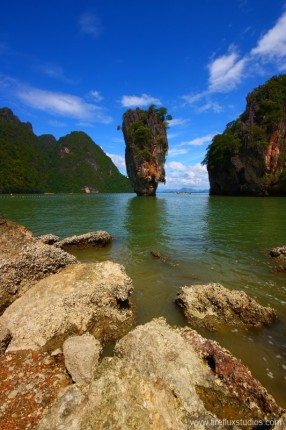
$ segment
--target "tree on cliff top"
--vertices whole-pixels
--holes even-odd
[[[228,123],[223,133],[214,136],[212,143],[208,146],[205,158],[202,162],[208,169],[211,194],[276,195],[286,195],[286,141],[285,137],[286,121],[286,74],[278,76],[274,76],[263,85],[258,87],[248,94],[246,109],[237,120]]]
[[[123,118],[122,129],[126,145],[125,156],[128,177],[133,185],[134,191],[139,195],[155,195],[156,190],[159,182],[165,183],[165,159],[168,149],[168,144],[166,130],[168,127],[168,121],[172,119],[171,115],[167,115],[167,109],[163,107],[158,108],[152,104],[146,111],[139,108],[133,110],[129,109],[124,113]]]

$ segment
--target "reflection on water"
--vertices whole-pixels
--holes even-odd
[[[285,216],[286,208],[286,198],[249,198],[209,196],[205,194],[180,195],[174,194],[159,194],[155,197],[135,197],[130,194],[109,195],[88,195],[16,196],[12,199],[7,196],[0,196],[0,211],[6,216],[27,226],[36,234],[53,233],[62,237],[94,230],[108,230],[115,238],[111,246],[103,249],[82,251],[76,255],[80,260],[91,262],[109,259],[123,264],[132,280],[135,288],[133,299],[136,303],[138,324],[149,321],[154,317],[165,316],[170,324],[185,325],[185,321],[181,312],[174,303],[178,286],[199,283],[219,282],[226,287],[245,291],[264,305],[271,304],[276,310],[280,319],[273,326],[260,331],[234,332],[228,330],[219,334],[201,333],[206,336],[216,339],[249,366],[253,374],[263,383],[282,405],[286,406],[285,394],[286,390],[286,275],[272,272],[272,262],[267,253],[270,247],[286,244]],[[151,256],[151,250],[157,250],[166,258],[166,262]],[[172,266],[168,260],[177,264]]]

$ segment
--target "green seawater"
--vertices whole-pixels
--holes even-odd
[[[281,406],[286,406],[286,274],[273,271],[274,262],[268,254],[270,248],[286,244],[286,198],[219,197],[192,193],[194,194],[159,194],[155,197],[136,197],[131,194],[73,195],[30,195],[0,196],[0,212],[9,218],[28,227],[35,235],[53,233],[63,237],[95,230],[106,230],[116,238],[111,245],[105,249],[80,251],[76,255],[80,261],[87,262],[110,260],[123,264],[134,285],[133,299],[136,303],[138,324],[148,322],[154,317],[164,316],[171,325],[187,325],[181,312],[174,303],[179,286],[201,283],[218,282],[230,289],[244,290],[261,304],[274,307],[280,319],[271,326],[262,330],[241,331],[227,330],[222,333],[200,332],[205,336],[215,339],[245,363]],[[159,251],[167,260],[165,262],[155,258],[150,253],[154,250]]]

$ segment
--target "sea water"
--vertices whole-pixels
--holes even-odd
[[[274,397],[281,406],[286,406],[286,275],[273,270],[275,262],[268,254],[272,247],[286,245],[286,198],[223,197],[197,193],[189,194],[163,193],[153,197],[137,197],[132,194],[100,194],[30,195],[0,196],[0,212],[8,218],[26,226],[36,235],[51,233],[64,237],[96,230],[106,230],[114,236],[112,244],[104,249],[79,251],[75,254],[81,262],[92,262],[110,260],[123,264],[134,285],[133,300],[136,304],[138,325],[147,322],[155,317],[164,316],[171,325],[185,326],[186,322],[181,311],[174,302],[179,287],[183,285],[203,284],[217,282],[230,289],[243,290],[261,304],[273,306],[278,315],[278,322],[261,330],[236,331],[231,328],[219,333],[200,331],[202,335],[216,340],[244,362]],[[159,252],[163,259],[155,258],[151,251]]]

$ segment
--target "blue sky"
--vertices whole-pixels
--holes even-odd
[[[166,165],[167,183],[160,188],[194,187],[200,189],[209,187],[206,169],[200,163],[213,136],[223,131],[227,123],[237,118],[244,109],[246,95],[255,87],[262,84],[272,76],[286,72],[286,0],[280,0],[120,0],[60,0],[16,1],[1,4],[0,27],[0,107],[8,106],[23,121],[31,121],[35,134],[52,133],[58,138],[74,130],[84,130],[111,158],[124,173],[124,143],[122,132],[116,130],[126,109],[138,107],[145,108],[152,103],[166,107],[173,118],[168,131],[169,151]]]

